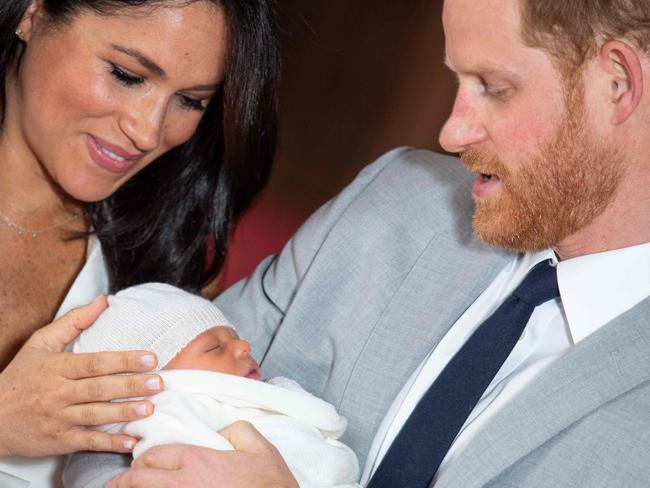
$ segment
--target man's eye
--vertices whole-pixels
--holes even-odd
[[[488,96],[500,100],[505,100],[508,96],[510,92],[510,90],[506,88],[507,89],[489,90],[487,92]]]
[[[510,87],[501,88],[497,88],[491,85],[482,78],[480,78],[481,90],[483,94],[489,98],[494,99],[499,101],[503,101],[507,99],[512,91]]]
[[[128,87],[141,84],[145,81],[142,77],[132,74],[128,72],[122,68],[110,62],[110,71],[114,78],[123,85]]]

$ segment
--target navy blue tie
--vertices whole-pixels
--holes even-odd
[[[550,261],[544,261],[533,267],[523,281],[497,310],[479,327],[450,361],[419,402],[393,442],[369,483],[367,488],[426,488],[430,485],[439,466],[468,417],[520,338],[535,308],[539,305],[559,296],[556,268],[551,266]]]

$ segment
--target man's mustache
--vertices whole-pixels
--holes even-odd
[[[487,154],[475,149],[469,149],[460,154],[460,158],[463,164],[471,171],[477,174],[496,175],[503,179],[509,176],[512,171],[495,155]]]

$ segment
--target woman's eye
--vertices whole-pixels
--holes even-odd
[[[204,111],[205,109],[204,101],[191,97],[184,95],[180,95],[181,106],[186,109],[200,111]]]
[[[145,80],[141,76],[134,75],[128,72],[122,68],[110,62],[110,71],[117,81],[124,85],[128,87],[142,84]]]

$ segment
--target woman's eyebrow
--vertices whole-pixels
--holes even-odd
[[[115,44],[111,44],[112,48],[118,51],[133,57],[143,66],[151,72],[163,79],[165,79],[167,75],[165,71],[153,61],[137,49],[133,49]],[[186,89],[189,91],[217,91],[220,85],[216,84],[207,84],[205,85],[197,85]]]
[[[187,91],[214,91],[218,90],[219,86],[218,84],[210,84],[206,85],[198,85],[188,88]]]
[[[151,72],[164,79],[166,75],[165,71],[140,51],[136,49],[129,48],[115,44],[111,44],[112,48],[118,51],[133,57],[137,60],[140,64]]]

